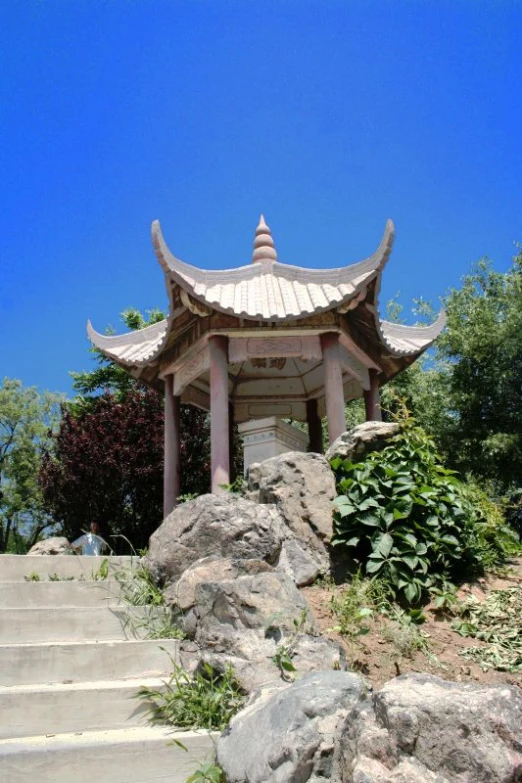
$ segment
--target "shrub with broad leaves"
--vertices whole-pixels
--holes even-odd
[[[330,463],[336,474],[339,495],[336,499],[334,546],[346,550],[356,566],[366,574],[387,581],[396,597],[410,604],[421,603],[430,589],[451,582],[458,582],[483,572],[485,568],[505,561],[512,538],[500,524],[487,513],[491,504],[476,487],[472,493],[454,472],[444,467],[431,438],[410,419],[401,423],[401,431],[382,451],[370,453],[361,464],[335,457]],[[491,535],[496,530],[501,536]]]

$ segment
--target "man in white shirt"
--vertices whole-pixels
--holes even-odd
[[[76,549],[80,550],[82,555],[100,556],[107,547],[106,542],[99,536],[100,528],[98,522],[92,521],[90,524],[90,532],[83,535],[73,542],[72,546]]]

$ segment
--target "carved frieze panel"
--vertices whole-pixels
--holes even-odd
[[[204,345],[197,353],[193,354],[177,367],[174,377],[174,395],[180,395],[185,388],[193,381],[210,368],[210,354],[208,345]]]
[[[322,359],[319,336],[281,337],[261,336],[259,337],[231,337],[229,341],[229,360],[232,364],[248,360],[255,361],[265,358],[272,361],[264,364],[253,364],[259,367],[278,367],[281,360],[281,368],[285,365],[282,360],[288,357],[300,358],[306,361]]]

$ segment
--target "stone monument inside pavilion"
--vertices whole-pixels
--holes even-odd
[[[394,236],[394,224],[388,219],[382,240],[375,253],[363,261],[335,269],[310,269],[279,262],[270,230],[262,216],[255,233],[252,263],[227,270],[203,270],[179,260],[169,250],[157,220],[152,225],[153,248],[164,272],[170,312],[167,318],[142,330],[116,336],[99,335],[88,322],[88,336],[98,349],[139,380],[165,394],[164,512],[170,513],[180,492],[180,402],[191,404],[210,412],[211,432],[211,492],[219,492],[222,485],[229,483],[230,433],[232,421],[244,426],[245,436],[259,431],[259,421],[272,417],[274,428],[283,417],[308,424],[308,450],[322,452],[321,419],[326,415],[330,444],[345,430],[344,403],[364,396],[367,420],[380,419],[379,387],[411,364],[437,337],[446,323],[443,311],[430,327],[416,327],[393,324],[380,318],[377,301],[382,272],[391,252]]]

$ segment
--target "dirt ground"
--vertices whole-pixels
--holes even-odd
[[[379,688],[388,680],[398,675],[413,672],[427,672],[448,680],[494,684],[508,684],[522,687],[522,672],[513,673],[491,669],[483,671],[479,663],[465,659],[459,654],[466,648],[486,644],[474,638],[463,637],[450,626],[454,618],[441,616],[430,603],[424,610],[426,621],[421,625],[416,627],[422,636],[424,649],[416,649],[419,636],[380,615],[369,619],[365,624],[370,627],[370,632],[352,641],[330,629],[338,623],[330,608],[330,603],[334,590],[339,591],[343,586],[315,585],[303,589],[321,632],[342,645],[350,668],[359,671],[369,679],[375,688]],[[458,597],[464,600],[471,592],[481,602],[493,590],[519,587],[522,591],[522,557],[510,561],[508,573],[501,577],[491,576],[472,585],[465,585],[459,590]],[[517,627],[522,629],[522,615]]]

